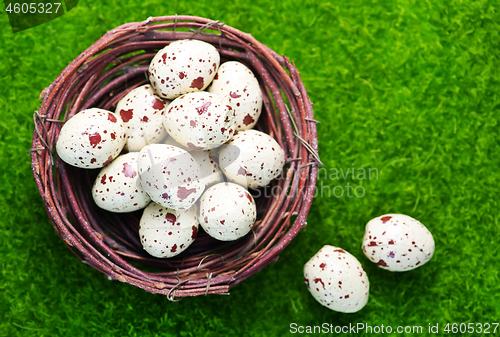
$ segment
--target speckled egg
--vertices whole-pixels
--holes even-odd
[[[362,248],[365,255],[373,262],[383,269],[391,271],[406,271],[414,269],[421,266],[430,260],[434,253],[435,247],[435,243],[431,233],[421,222],[409,216],[400,214],[387,214],[373,219],[368,222],[365,228],[365,233],[363,239]]]
[[[164,126],[168,133],[172,138],[183,146],[192,150],[204,150],[216,148],[229,140],[233,137],[235,130],[234,110],[221,98],[207,92],[197,92],[183,95],[177,98],[171,102],[164,117]]]
[[[214,185],[205,191],[200,199],[199,208],[199,220],[202,227],[209,235],[216,239],[223,241],[230,241],[235,240],[244,236],[251,231],[256,219],[256,204],[249,192],[239,185],[225,182]]]
[[[138,169],[140,182],[143,188],[153,201],[165,207],[177,210],[189,208],[196,202],[203,192],[205,185],[199,180],[200,176],[200,169],[198,164],[188,152],[179,148],[173,146],[162,144],[152,144],[144,147],[140,152],[138,158]]]
[[[139,234],[140,240],[144,250],[154,257],[163,258],[167,258],[175,256],[186,250],[192,244],[196,237],[198,231],[197,208],[198,207],[194,206],[186,210],[173,210],[152,202],[148,207],[146,207],[140,220]]]
[[[236,131],[251,129],[255,126],[261,113],[263,100],[261,91],[258,80],[250,69],[242,63],[237,61],[227,61],[220,66],[211,85],[208,89],[209,92],[220,96],[228,101],[235,111]]]
[[[92,190],[92,195],[95,202],[99,207],[108,211],[120,213],[131,212],[144,208],[150,203],[151,199],[143,190],[138,180],[137,163],[138,152],[131,152],[119,156],[104,168],[102,168],[95,181]]]
[[[191,151],[193,151],[188,148],[184,146],[176,141],[171,137],[167,135],[161,143],[163,144],[170,145],[177,147],[178,147],[185,150],[189,152]]]
[[[186,93],[200,91],[204,90],[212,81],[216,73],[220,63],[220,56],[216,48],[210,44],[197,40],[178,40],[171,43],[159,51],[151,61],[148,72],[150,82],[156,92],[160,97],[168,99],[173,99]]]
[[[127,136],[127,141],[124,148],[129,151],[139,151],[145,146],[149,144],[158,143],[166,137],[167,133],[163,126],[163,115],[168,105],[169,101],[165,101],[155,94],[150,85],[143,85],[132,90],[123,97],[118,103],[116,107],[116,114],[120,116],[126,128]]]
[[[76,114],[64,123],[60,132],[56,145],[56,150],[59,157],[65,162],[70,165],[82,168],[102,168],[118,156],[124,147],[126,140],[126,131],[121,119],[111,112],[106,110],[95,108],[91,108],[82,111]]]
[[[255,130],[243,130],[236,133],[232,140],[222,146],[219,151],[219,165],[227,178],[231,181],[246,187],[256,188],[268,185],[270,182],[281,174],[285,161],[285,153],[275,139],[265,133]]]
[[[200,165],[200,181],[207,187],[211,186],[224,181],[224,176],[218,165],[218,160],[216,156],[217,149],[212,150],[207,150],[191,151],[190,153],[198,164]]]
[[[322,305],[332,310],[347,313],[353,313],[362,309],[368,301],[369,293],[369,281],[365,271],[359,261],[352,255],[343,249],[329,245],[325,245],[304,265],[304,274],[305,282],[312,296]]]

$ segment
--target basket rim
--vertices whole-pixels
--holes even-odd
[[[149,292],[167,295],[170,300],[188,296],[228,293],[229,289],[278,259],[279,254],[306,225],[307,215],[312,205],[319,165],[317,129],[312,106],[303,83],[293,61],[278,54],[248,34],[220,22],[194,16],[175,15],[169,16],[151,17],[144,21],[127,23],[110,30],[69,63],[50,85],[42,91],[40,96],[43,100],[38,111],[33,115],[34,127],[31,154],[33,176],[50,220],[64,243],[84,262],[114,279],[139,287]],[[77,206],[70,208],[77,218],[69,221],[67,214],[68,205],[77,205],[76,192],[70,191],[62,198],[56,186],[70,183],[65,166],[51,150],[58,134],[59,116],[64,112],[65,120],[85,103],[85,95],[90,92],[95,73],[82,75],[88,67],[93,67],[99,58],[106,59],[106,51],[114,44],[125,50],[124,46],[152,45],[157,41],[163,41],[167,35],[179,37],[189,36],[199,39],[211,39],[220,44],[224,37],[225,43],[244,46],[249,60],[254,67],[273,70],[263,75],[264,86],[276,101],[285,97],[292,106],[291,111],[285,101],[274,103],[279,123],[276,133],[282,132],[282,137],[275,136],[284,148],[293,149],[297,155],[288,162],[289,168],[283,175],[289,189],[299,192],[302,198],[283,194],[278,201],[274,201],[272,210],[265,217],[285,217],[289,223],[295,218],[288,228],[279,232],[279,237],[270,238],[272,245],[265,250],[251,256],[243,267],[232,273],[213,275],[207,272],[201,278],[199,271],[195,279],[182,275],[182,268],[176,277],[164,277],[134,269],[128,262],[116,263],[116,258],[123,258],[104,242],[103,236],[90,225],[86,215]],[[79,92],[71,92],[70,88],[84,79],[88,79]],[[300,206],[296,214],[279,208],[286,201],[294,211]],[[64,105],[70,95],[77,96],[66,110]],[[72,221],[82,224],[83,234],[73,227]],[[225,50],[225,56],[239,56],[236,51]],[[190,28],[193,32],[175,31],[178,28]],[[219,34],[205,33],[206,29],[218,30]],[[105,253],[117,255],[111,260],[105,257]],[[145,68],[137,68],[139,74]],[[59,175],[54,180],[53,174]],[[106,92],[105,86],[101,91]]]

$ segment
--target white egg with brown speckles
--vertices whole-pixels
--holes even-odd
[[[148,207],[146,207],[140,220],[139,233],[140,240],[143,247],[150,255],[160,258],[169,258],[178,255],[187,249],[194,241],[197,235],[198,230],[197,207],[194,206],[186,210],[173,210],[152,202]]]
[[[125,126],[127,134],[127,141],[124,148],[129,151],[139,151],[145,146],[149,144],[158,143],[164,139],[167,134],[163,124],[163,115],[168,105],[169,101],[165,101],[155,94],[150,85],[144,85],[136,88],[127,93],[118,103],[115,110],[116,114],[120,116]]]
[[[263,100],[262,93],[258,80],[250,69],[242,63],[237,61],[228,61],[221,64],[215,77],[211,85],[207,90],[212,93],[226,99],[233,108],[235,112],[236,128],[237,131],[242,130],[252,129],[257,122],[261,113]]]
[[[218,183],[224,182],[224,176],[218,165],[218,160],[216,155],[217,149],[212,150],[208,150],[190,151],[190,153],[198,164],[200,165],[200,180],[207,188]]]
[[[202,41],[191,39],[173,41],[161,50],[153,57],[148,70],[149,80],[155,91],[161,97],[167,99],[173,99],[190,92],[195,92],[204,90],[214,78],[220,63],[220,56],[216,48],[212,45]]]
[[[101,168],[108,164],[120,154],[126,142],[126,130],[120,118],[113,113],[103,109],[91,108],[79,112],[69,119],[63,125],[56,143],[56,150],[59,157],[68,164],[76,167],[85,168]]]
[[[199,208],[199,220],[202,227],[210,236],[218,240],[225,241],[232,241],[241,238],[250,232],[256,220],[256,205],[252,196],[246,189],[239,185],[231,183],[224,182],[214,185],[206,190],[200,199]]]
[[[369,295],[369,281],[365,271],[359,261],[352,255],[343,249],[329,245],[325,245],[304,265],[304,274],[305,282],[312,296],[322,305],[334,311],[346,313],[353,313],[359,311],[366,305]]]
[[[168,133],[172,138],[183,146],[192,150],[204,150],[217,148],[228,141],[233,137],[235,130],[234,110],[222,98],[207,92],[197,92],[183,95],[173,100],[170,104],[164,116],[164,126]]]
[[[151,144],[144,147],[140,152],[137,160],[138,164],[139,179],[143,188],[153,201],[163,206],[177,210],[190,208],[196,202],[203,192],[205,186],[200,180],[200,170],[199,165],[187,151],[170,145],[160,144]]]
[[[243,130],[236,133],[232,140],[220,147],[219,154],[219,166],[227,178],[231,181],[246,187],[256,188],[268,185],[271,181],[279,176],[282,172],[285,161],[285,153],[276,140],[267,134],[256,130]]]
[[[386,214],[373,219],[368,222],[366,226],[362,244],[362,248],[365,255],[382,269],[401,272],[411,270],[419,267],[428,262],[434,254],[435,244],[433,237],[429,230],[419,221],[409,216],[401,214]]]
[[[93,184],[92,193],[93,198],[97,206],[108,211],[119,213],[131,212],[136,211],[145,207],[150,203],[151,199],[143,190],[138,180],[137,163],[138,152],[130,152],[119,156],[101,170]]]

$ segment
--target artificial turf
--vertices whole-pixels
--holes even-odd
[[[302,327],[323,325],[344,326],[363,324],[374,327],[423,326],[423,335],[453,335],[444,331],[446,323],[492,323],[500,321],[499,205],[500,163],[499,129],[500,95],[500,24],[499,1],[375,1],[318,0],[240,1],[104,1],[82,0],[69,13],[41,26],[13,34],[4,10],[0,15],[0,175],[0,336],[277,336],[293,334],[292,323]],[[33,129],[32,113],[40,106],[39,95],[69,62],[107,31],[126,22],[175,13],[201,16],[220,21],[252,34],[255,38],[296,62],[312,101],[318,124],[320,156],[324,165],[320,171],[317,194],[308,219],[308,224],[282,253],[279,260],[231,290],[230,296],[208,296],[169,302],[165,296],[149,294],[130,285],[108,280],[104,275],[79,261],[65,246],[51,226],[32,177],[29,154]],[[421,220],[435,236],[436,253],[430,262],[412,272],[389,273],[368,262],[360,248],[365,224],[374,217],[387,213],[403,213]],[[359,258],[370,278],[370,300],[364,309],[354,314],[335,313],[319,305],[308,292],[301,275],[304,263],[325,244],[340,246]],[[439,324],[439,334],[428,333],[429,325]],[[368,336],[366,330],[345,335]],[[349,168],[357,173],[345,175]]]

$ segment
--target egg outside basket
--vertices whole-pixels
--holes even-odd
[[[34,132],[31,153],[33,174],[50,220],[63,242],[85,263],[102,272],[110,279],[128,283],[153,293],[166,294],[171,301],[182,297],[212,294],[227,294],[229,289],[278,259],[279,254],[306,224],[306,220],[314,195],[318,166],[316,122],[313,115],[312,105],[294,64],[245,33],[221,23],[198,17],[176,15],[150,18],[143,22],[125,24],[107,33],[70,63],[47,89],[40,94],[43,101],[39,110],[34,115]],[[246,64],[255,74],[261,84],[264,102],[262,114],[256,128],[273,136],[285,150],[287,161],[282,175],[265,188],[251,191],[257,202],[258,217],[252,233],[234,242],[218,242],[201,231],[193,244],[182,254],[170,259],[153,258],[143,251],[138,234],[138,226],[141,213],[117,214],[101,210],[93,202],[90,191],[98,170],[85,170],[70,166],[61,161],[55,152],[55,146],[62,124],[77,112],[90,107],[99,107],[113,111],[116,104],[128,91],[147,82],[148,64],[157,51],[172,41],[182,39],[198,39],[214,45],[221,55],[221,61],[236,60]]]

